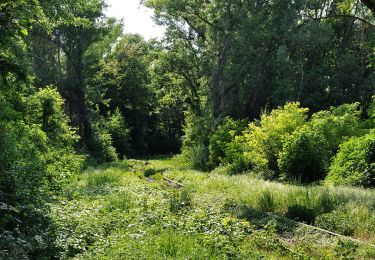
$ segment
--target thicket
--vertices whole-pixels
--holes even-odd
[[[19,95],[18,108],[11,107],[4,96],[1,96],[0,106],[6,109],[1,114],[2,119],[0,125],[1,132],[0,139],[1,150],[0,157],[0,237],[0,258],[14,257],[18,258],[39,257],[54,257],[54,235],[53,228],[47,216],[48,210],[46,203],[52,200],[70,180],[80,172],[84,158],[75,152],[74,146],[78,138],[73,129],[68,124],[69,120],[62,110],[63,100],[56,90],[49,88],[37,91],[29,97]]]
[[[204,133],[200,132],[207,121],[187,125],[190,143],[186,142],[184,148],[192,145],[192,139],[200,137],[206,138],[199,144],[199,148],[190,152],[199,158],[199,163],[192,166],[202,169],[211,169],[220,165],[227,166],[228,173],[250,171],[263,174],[263,177],[302,183],[318,182],[326,179],[327,184],[374,187],[374,141],[373,122],[371,118],[372,106],[367,111],[363,111],[358,103],[343,105],[315,113],[308,117],[308,109],[300,107],[300,103],[288,103],[283,107],[276,108],[269,113],[263,113],[259,121],[251,122],[247,127],[243,127],[245,121],[236,121],[228,117],[214,131],[206,129]]]

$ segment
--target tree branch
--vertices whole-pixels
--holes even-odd
[[[340,14],[334,14],[336,15],[332,15],[321,17],[315,17],[309,16],[310,20],[305,20],[294,29],[298,29],[302,27],[308,23],[312,21],[319,21],[328,19],[343,18],[349,18],[354,19],[360,21],[365,24],[374,29],[375,29],[375,24],[373,24],[363,18],[354,15]]]

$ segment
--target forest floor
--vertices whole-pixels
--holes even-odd
[[[190,169],[179,157],[168,158],[144,160],[130,160],[107,164],[88,170],[67,188],[58,203],[52,205],[52,214],[58,238],[57,245],[61,252],[61,258],[88,259],[289,259],[293,258],[334,259],[375,259],[375,218],[369,202],[375,202],[375,191],[345,188],[304,187],[267,181],[257,178],[250,174],[231,176],[221,174],[220,170],[210,173],[206,173]],[[338,236],[292,220],[298,220],[329,229],[329,222],[333,225],[331,229],[346,236]],[[344,220],[337,219],[341,212],[345,212]]]

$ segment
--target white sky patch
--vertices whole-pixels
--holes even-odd
[[[155,24],[152,19],[153,14],[152,10],[145,7],[140,4],[140,0],[106,0],[106,4],[109,6],[105,12],[106,15],[110,17],[114,17],[118,19],[123,19],[124,23],[124,33],[137,33],[143,36],[147,40],[152,38],[156,38],[161,39],[164,34],[164,28]]]

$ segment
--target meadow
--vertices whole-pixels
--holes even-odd
[[[209,173],[193,170],[179,157],[172,157],[138,160],[127,160],[106,164],[88,169],[65,189],[59,203],[52,204],[52,218],[57,234],[57,245],[62,259],[292,259],[375,259],[375,191],[357,188],[339,187],[332,188],[320,186],[299,186],[260,179],[252,172],[232,176],[221,173],[219,169]]]

